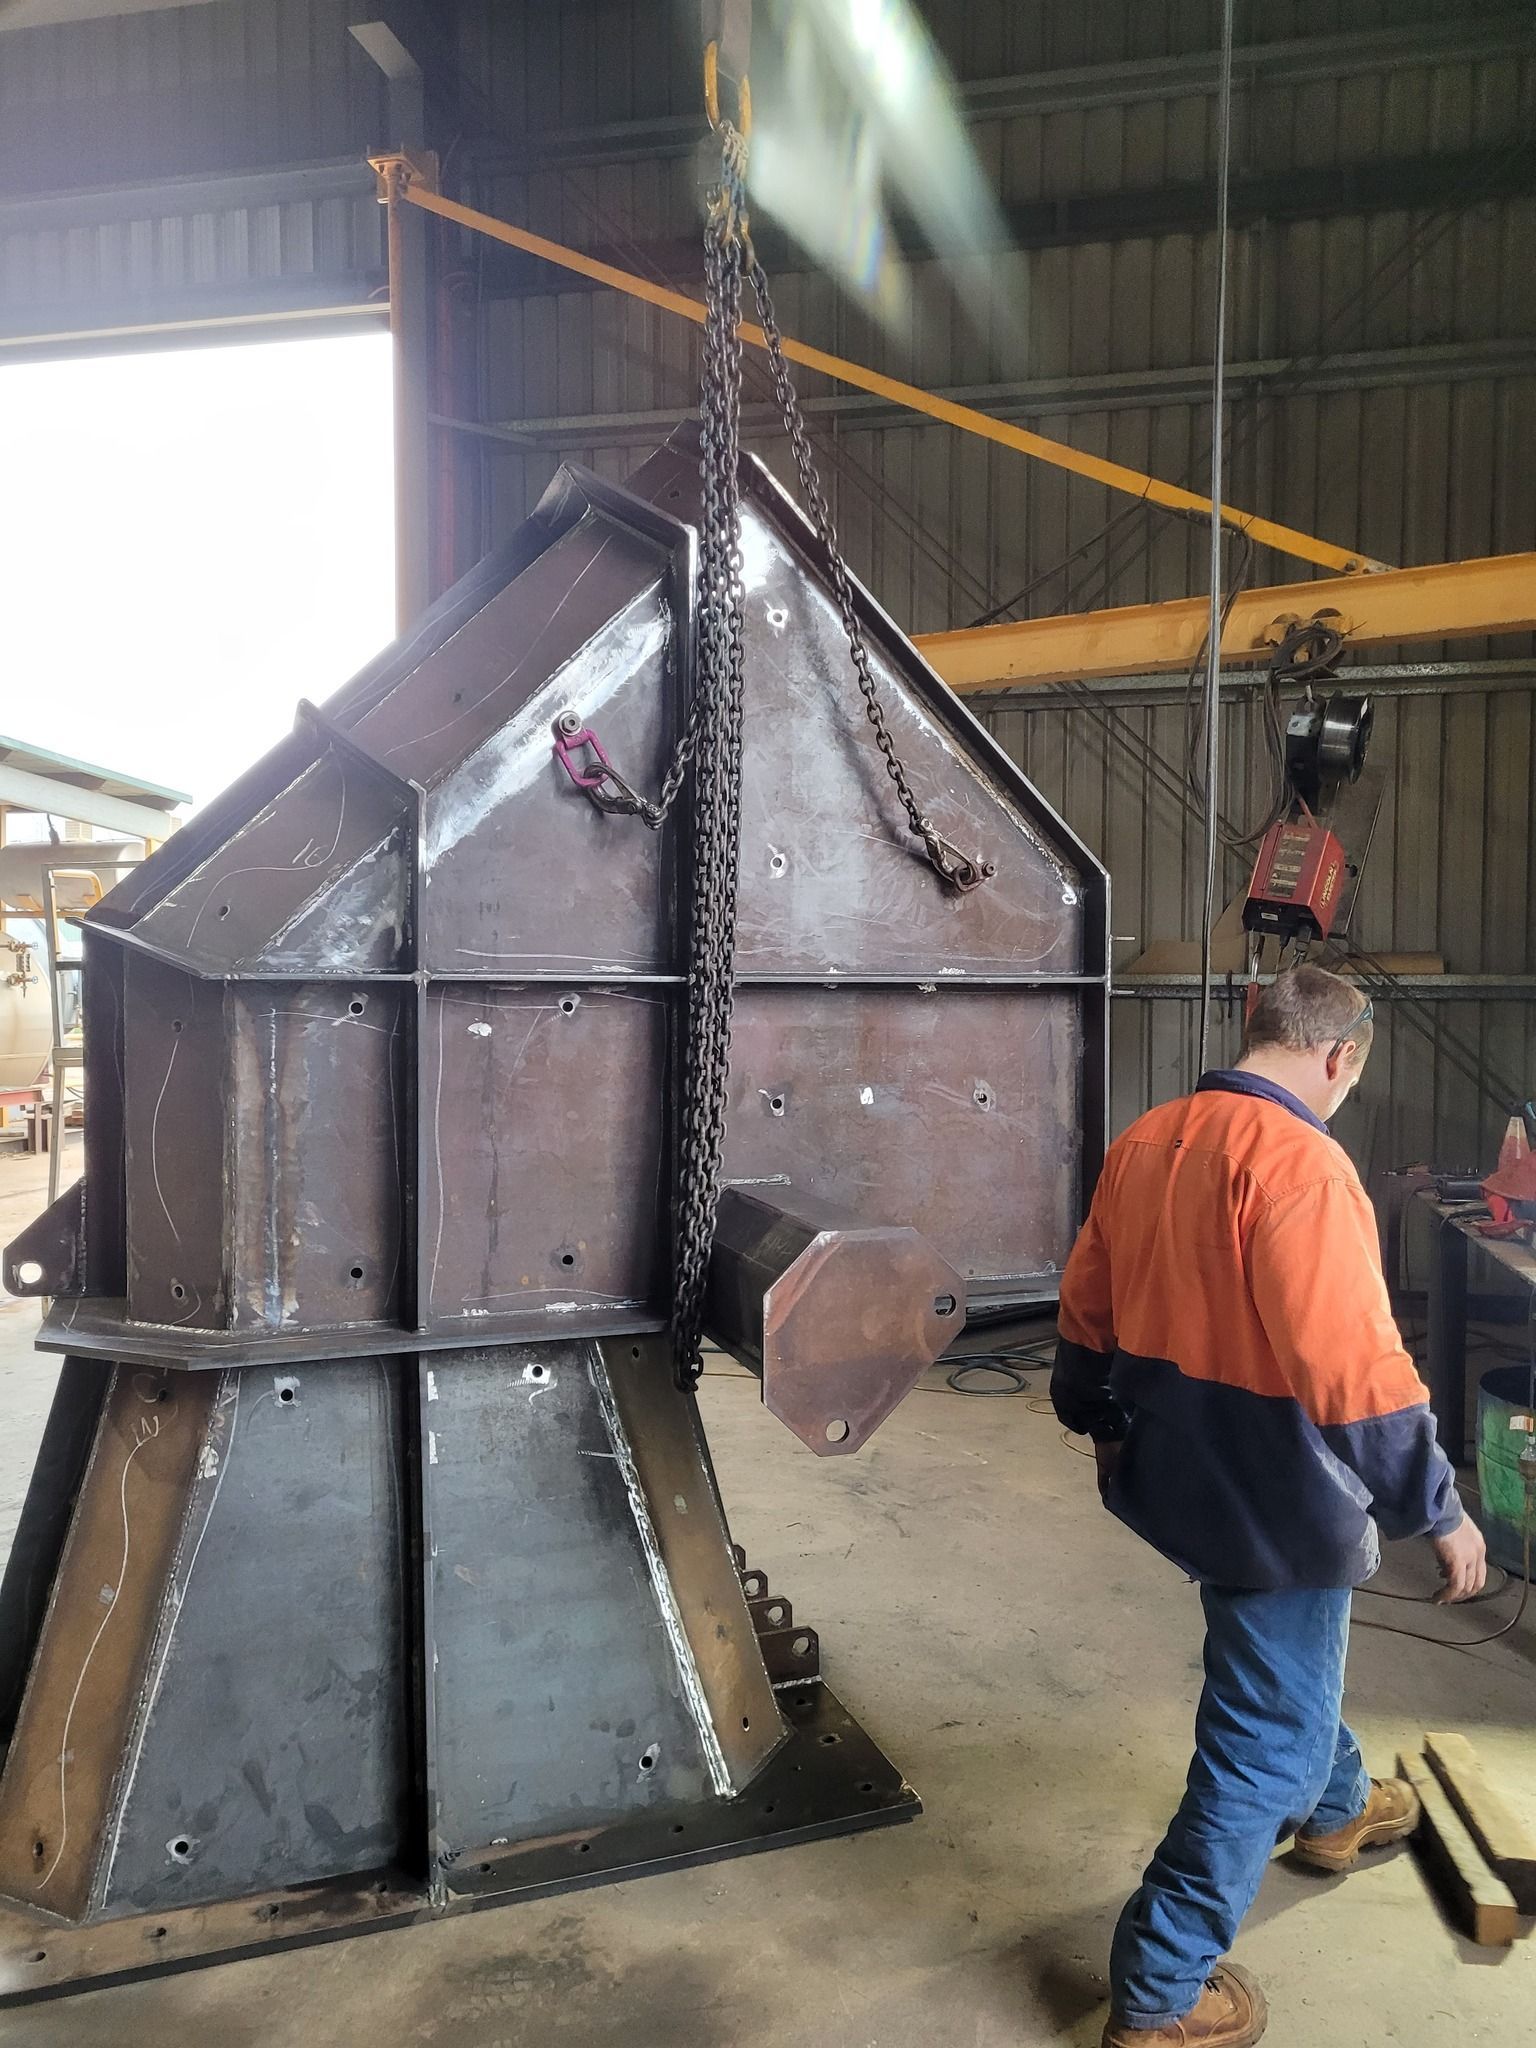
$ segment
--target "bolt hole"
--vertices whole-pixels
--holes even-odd
[[[353,1016],[362,1016],[365,1007],[364,999],[355,997],[348,1003],[348,1012]]]
[[[573,1267],[576,1263],[574,1253],[567,1252],[560,1255],[560,1263],[563,1267],[568,1268]]]
[[[191,1844],[188,1838],[176,1838],[171,1845],[171,1853],[177,1857],[185,1857],[190,1854]]]
[[[541,1380],[546,1376],[547,1368],[541,1364],[534,1364],[529,1369],[531,1377],[535,1380]]]
[[[770,1802],[766,1802],[762,1810],[765,1816],[770,1815],[776,1810],[776,1802]]]
[[[785,1106],[785,1098],[781,1095],[775,1095],[770,1098],[770,1110],[776,1114],[782,1114]]]
[[[785,1611],[781,1604],[776,1603],[766,1610],[767,1617],[775,1626],[783,1623]]]
[[[641,1356],[641,1350],[639,1346],[631,1346],[631,1358],[638,1360]]]
[[[291,1404],[295,1398],[295,1393],[293,1387],[285,1386],[278,1390],[278,1398],[281,1403]]]
[[[34,1286],[43,1279],[43,1268],[37,1261],[25,1261],[15,1268],[15,1276],[17,1283],[22,1286]]]
[[[850,1425],[845,1419],[835,1418],[827,1423],[825,1430],[826,1441],[834,1443],[841,1443],[847,1440],[850,1434]]]
[[[749,1716],[742,1716],[742,1727],[744,1731],[749,1731],[751,1724]]]
[[[221,905],[217,914],[219,919],[227,918],[230,915],[231,907],[228,903]]]
[[[166,1937],[168,1930],[165,1926],[157,1926],[152,1931],[151,1939],[162,1939]]]
[[[47,1959],[47,1950],[40,1949],[32,1953],[31,1961],[35,1963],[41,1962]]]
[[[639,1760],[640,1768],[644,1771],[652,1771],[659,1760],[660,1750],[658,1745],[652,1744],[641,1755]]]
[[[172,1281],[170,1290],[174,1300],[180,1302],[186,1298],[186,1290],[183,1284],[178,1281]]]
[[[361,1281],[364,1277],[365,1270],[362,1264],[354,1264],[349,1269],[350,1277],[356,1281]]]
[[[770,860],[770,870],[775,874],[779,874],[784,871],[786,864],[785,857],[780,853],[775,853]]]
[[[493,1866],[487,1862],[482,1862],[477,1867],[480,1874],[490,1874]]]
[[[167,1402],[170,1398],[170,1393],[169,1388],[165,1386],[161,1386],[156,1392],[154,1396],[155,1402],[160,1403]]]
[[[683,1823],[677,1823],[672,1826],[671,1832],[675,1835],[681,1835],[686,1831]]]
[[[829,1746],[837,1744],[840,1739],[839,1735],[834,1732],[827,1732],[822,1734],[820,1740],[823,1746]]]
[[[811,1647],[811,1639],[804,1634],[795,1636],[792,1643],[792,1648],[795,1655],[803,1658],[809,1654]],[[797,1701],[797,1705],[805,1703]]]
[[[875,1789],[872,1781],[862,1781],[858,1788],[863,1793],[872,1793]]]
[[[579,1853],[584,1855],[590,1853],[591,1843],[584,1842],[579,1845]]]
[[[34,1841],[32,1848],[32,1856],[34,1861],[41,1861],[46,1854],[44,1841],[39,1839]]]
[[[577,1007],[577,999],[571,996],[566,996],[560,1000],[559,1007],[562,1012],[567,1015],[573,1014]]]
[[[809,1695],[800,1695],[795,1698],[794,1703],[795,1706],[801,1708],[809,1707],[811,1703],[811,1699]]]
[[[946,1318],[954,1314],[958,1306],[957,1298],[952,1294],[943,1294],[935,1297],[933,1307],[934,1315],[941,1318]]]

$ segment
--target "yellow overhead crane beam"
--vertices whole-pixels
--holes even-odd
[[[1200,494],[1069,446],[787,337],[783,341],[784,355],[801,365],[909,409],[1172,512],[1209,519],[1212,501]],[[451,200],[436,191],[431,162],[404,152],[369,158],[379,178],[381,202],[393,209],[403,201],[453,224],[479,233],[703,326],[707,311],[700,301]],[[1382,569],[1385,565],[1369,557],[1225,504],[1220,512],[1224,524],[1258,544],[1342,574]],[[744,321],[739,330],[742,340],[761,350],[768,346],[761,327]]]
[[[1441,640],[1536,630],[1536,553],[1522,553],[1241,591],[1231,605],[1222,639],[1223,664],[1261,663],[1290,626],[1318,615],[1345,633],[1350,645]],[[940,676],[958,693],[991,692],[1062,681],[1188,671],[1200,656],[1208,629],[1209,601],[1204,596],[917,636],[916,644]]]

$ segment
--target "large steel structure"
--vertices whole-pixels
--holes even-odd
[[[90,913],[85,932],[89,1116],[85,1178],[7,1251],[7,1284],[54,1298],[40,1341],[68,1361],[0,1597],[0,1995],[25,1997],[118,1973],[365,1928],[678,1860],[910,1816],[913,1792],[820,1681],[817,1637],[731,1546],[692,1395],[675,1383],[665,1338],[690,831],[600,809],[567,772],[560,739],[590,729],[630,784],[654,790],[689,705],[699,480],[695,452],[672,443],[623,490],[566,470],[524,530]],[[893,734],[945,833],[996,866],[984,886],[954,893],[913,847],[856,692],[818,540],[763,468],[741,470],[748,626],[737,981],[725,1181],[708,1312],[713,1334],[763,1375],[765,1401],[816,1452],[852,1453],[962,1326],[1053,1293],[1103,1140],[1108,917],[1105,875],[861,590],[856,595]]]

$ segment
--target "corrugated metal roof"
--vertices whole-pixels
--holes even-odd
[[[0,735],[0,761],[18,770],[167,811],[192,801],[190,793],[179,791],[39,747],[33,743]]]

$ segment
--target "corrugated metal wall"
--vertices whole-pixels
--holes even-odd
[[[382,229],[365,152],[387,138],[385,83],[346,27],[361,11],[342,0],[222,0],[0,34],[0,342],[26,346],[33,337],[292,313],[307,315],[364,304],[384,286]]]
[[[1377,694],[1373,760],[1387,764],[1381,810],[1361,885],[1354,935],[1368,953],[1438,953],[1455,977],[1530,975],[1536,865],[1531,829],[1531,792],[1536,783],[1536,675],[1500,665],[1439,692]],[[991,720],[1003,743],[1111,869],[1116,963],[1123,968],[1149,940],[1198,938],[1202,863],[1201,826],[1168,787],[1189,757],[1184,705],[1100,702],[1089,709],[996,712]],[[1361,1089],[1339,1120],[1340,1134],[1373,1170],[1430,1158],[1465,1163],[1488,1157],[1503,1129],[1504,1112],[1475,1085],[1479,1067],[1522,1095],[1536,1085],[1536,1003],[1492,995],[1460,1001],[1427,998],[1378,1004],[1378,1043]],[[1118,999],[1113,1008],[1111,1114],[1118,1129],[1153,1101],[1193,1085],[1196,1006],[1186,999]],[[1243,827],[1263,817],[1273,788],[1258,704],[1248,695],[1229,702],[1222,813]],[[1223,902],[1242,888],[1251,856],[1227,855],[1220,872]],[[1236,1004],[1226,1007],[1217,1050],[1235,1053],[1239,1028]]]
[[[1437,560],[1536,544],[1536,12],[1449,0],[1255,0],[1240,6],[1231,343],[1231,499],[1390,561]],[[970,137],[1007,213],[1011,249],[959,278],[921,252],[905,262],[908,315],[884,332],[763,221],[785,330],[1160,475],[1200,483],[1207,445],[1216,0],[930,0],[923,12],[958,79]],[[340,0],[223,0],[0,37],[0,298],[10,333],[229,309],[356,304],[380,284],[379,218],[358,159],[388,137],[389,100]],[[696,285],[698,90],[694,8],[620,0],[469,0],[391,12],[427,68],[428,130],[460,195],[557,239]],[[850,560],[896,617],[917,632],[967,622],[1023,589],[1025,612],[1179,595],[1203,587],[1205,540],[1197,529],[809,376],[803,388]],[[457,410],[513,439],[455,430],[459,475],[479,486],[459,525],[465,558],[516,524],[567,455],[622,478],[694,401],[696,334],[672,318],[451,234],[437,248],[477,342]],[[1383,703],[1375,748],[1391,774],[1357,932],[1372,949],[1437,949],[1462,974],[1532,971],[1531,678],[1508,673]],[[1146,749],[1183,761],[1183,711],[1167,703],[1092,713],[1062,706],[997,714],[1006,743],[1113,869],[1117,930],[1148,939],[1194,932],[1195,828],[1159,782]],[[1534,1082],[1528,1005],[1488,1000],[1415,1011],[1388,1020],[1355,1131],[1376,1160],[1486,1150],[1495,1115],[1461,1069],[1465,1057]],[[1116,1004],[1115,1119],[1188,1080],[1192,1009],[1178,1000]],[[759,0],[754,74],[762,123],[786,118],[775,53],[791,0]],[[1251,815],[1264,774],[1253,707],[1236,703],[1229,808]],[[760,364],[748,370],[749,443],[788,472]],[[1264,556],[1245,567],[1260,582],[1306,572]],[[1460,644],[1460,660],[1526,652]]]
[[[1237,174],[1283,178],[1330,166],[1343,181],[1371,159],[1445,167],[1437,203],[1247,221],[1233,237],[1232,500],[1394,562],[1530,548],[1536,515],[1536,196],[1496,186],[1499,164],[1518,164],[1536,123],[1536,60],[1487,17],[1444,8],[1253,8],[1247,39],[1289,48],[1238,73]],[[816,275],[781,260],[775,292],[785,330],[918,382],[962,394],[1076,445],[1199,487],[1207,449],[1212,236],[1184,226],[1019,248],[994,265],[988,317],[976,323],[938,262],[910,265],[910,320],[883,333]],[[895,616],[919,632],[969,622],[1018,589],[1038,585],[1027,611],[1140,601],[1204,588],[1204,534],[988,445],[908,420],[808,375],[803,381],[849,558]],[[1374,746],[1388,785],[1354,930],[1371,952],[1437,952],[1457,975],[1532,972],[1532,677],[1502,674],[1495,687],[1382,698]],[[1038,108],[970,124],[977,151],[1006,203],[1170,190],[1210,174],[1214,99],[1174,58],[1214,42],[1215,8],[997,6],[928,9],[961,79],[1029,73],[970,97],[1039,101]],[[632,267],[696,231],[696,172],[684,146],[691,66],[638,35],[628,7],[499,10],[480,60],[535,130],[512,168],[486,158],[482,203],[557,239],[606,249]],[[486,457],[496,527],[521,517],[563,455],[622,478],[692,395],[698,368],[693,333],[642,306],[527,276],[486,306],[483,417],[542,439],[541,452],[503,446]],[[1198,932],[1199,829],[1147,758],[1186,759],[1181,705],[1106,709],[1006,710],[991,718],[1004,743],[1112,869],[1122,965],[1147,941]],[[1503,1121],[1477,1076],[1536,1086],[1536,1022],[1527,1001],[1385,1004],[1375,1061],[1340,1128],[1369,1163],[1485,1157]],[[1112,1095],[1115,1125],[1194,1079],[1194,1005],[1150,999],[1115,1003]],[[1226,809],[1254,818],[1270,789],[1256,704],[1234,701]],[[788,477],[762,370],[749,364],[750,444]],[[613,123],[647,124],[670,156],[631,159]],[[1259,582],[1308,574],[1302,565],[1262,555],[1247,570]],[[1481,55],[1453,54],[1469,26],[1496,34]],[[1049,575],[1118,515],[1111,538]],[[1458,645],[1458,659],[1524,647]],[[1243,880],[1241,857],[1223,873],[1230,894]]]

